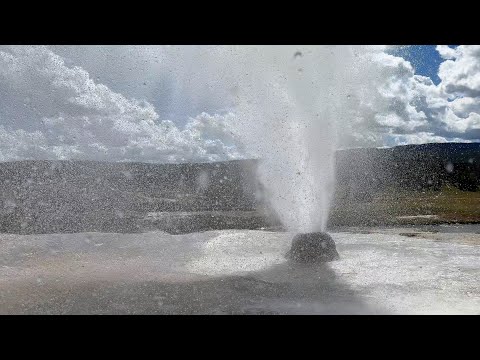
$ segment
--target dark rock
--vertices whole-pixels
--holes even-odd
[[[335,243],[331,236],[323,232],[315,232],[313,233],[309,233],[297,234],[292,241],[292,246],[287,255],[288,258],[296,262],[305,263],[316,263],[327,262],[339,259],[339,255],[336,249]]]

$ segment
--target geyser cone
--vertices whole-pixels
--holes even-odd
[[[334,241],[329,234],[322,232],[314,232],[312,233],[300,233],[295,236],[292,241],[292,246],[286,256],[291,260],[301,263],[318,263],[327,262],[339,259],[339,255],[336,249],[336,246]]]

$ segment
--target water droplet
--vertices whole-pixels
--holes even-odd
[[[300,51],[298,51],[294,53],[294,58],[298,58],[303,56],[302,52]]]
[[[126,171],[124,171],[122,172],[124,176],[128,179],[132,179],[133,177],[131,173],[132,172]]]
[[[448,162],[445,166],[446,171],[449,173],[453,172],[454,169],[454,165],[453,164],[449,162],[449,164]]]

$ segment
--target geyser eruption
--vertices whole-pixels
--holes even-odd
[[[189,91],[195,105],[211,103],[211,98],[222,99],[224,108],[235,114],[228,117],[227,126],[247,156],[261,159],[259,176],[267,191],[267,198],[283,224],[290,231],[305,233],[321,232],[325,230],[334,189],[335,175],[335,152],[338,138],[337,123],[351,116],[352,106],[350,96],[355,82],[359,47],[341,46],[214,46],[208,47],[169,48],[172,59],[164,58],[173,67],[180,66],[180,78]],[[178,56],[179,48],[182,56]]]
[[[354,76],[354,58],[352,48],[345,46],[266,46],[242,48],[243,55],[236,62],[241,66],[233,66],[237,82],[235,110],[237,117],[233,127],[247,149],[261,159],[260,177],[267,189],[269,201],[287,230],[299,232],[313,232],[325,230],[334,189],[335,173],[335,151],[337,147],[337,134],[336,123],[347,115],[349,91],[347,87]]]
[[[351,81],[354,76],[353,53],[351,47],[337,46],[268,46],[244,48],[232,69],[235,77],[236,112],[237,118],[233,126],[246,148],[261,159],[260,177],[268,191],[268,198],[283,224],[289,231],[300,232],[294,239],[288,256],[292,260],[305,263],[331,261],[338,258],[335,243],[329,235],[323,232],[326,227],[330,205],[334,192],[335,170],[335,152],[337,148],[337,134],[336,123],[347,115],[349,93],[347,87],[347,79]]]

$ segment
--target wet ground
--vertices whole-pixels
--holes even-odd
[[[20,235],[0,234],[0,314],[480,314],[480,235],[475,227],[439,227],[433,228],[416,227],[384,229],[345,229],[331,234],[337,245],[340,260],[323,265],[308,266],[289,263],[285,257],[294,234],[254,230],[224,230],[178,235],[156,232],[137,234],[91,233],[39,235]]]

